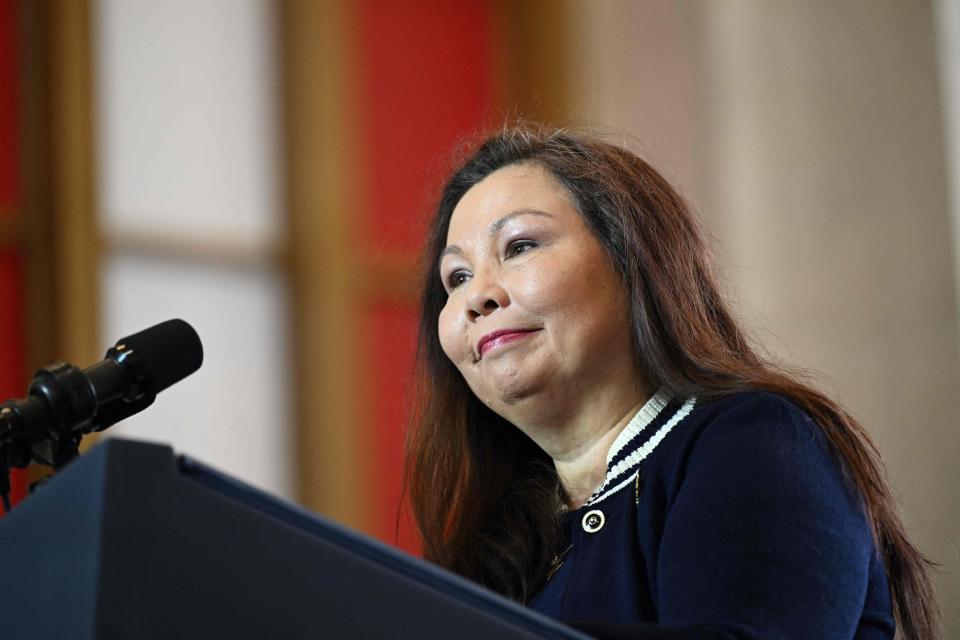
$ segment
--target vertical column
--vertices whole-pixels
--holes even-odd
[[[48,159],[51,222],[54,231],[50,236],[57,296],[54,314],[54,331],[58,339],[58,358],[84,366],[102,356],[99,334],[99,288],[98,284],[99,242],[95,218],[94,154],[91,22],[91,9],[89,0],[58,0],[49,4],[47,16],[49,90],[47,107],[50,145]]]
[[[955,563],[954,542],[960,534],[960,507],[953,493],[960,480],[954,452],[960,449],[960,413],[956,291],[947,190],[935,32],[931,3],[885,4],[860,1],[840,5],[824,3],[705,3],[705,54],[713,143],[707,146],[715,196],[714,210],[725,248],[736,266],[730,272],[743,295],[740,313],[748,318],[764,317],[762,339],[793,364],[823,371],[833,382],[828,388],[871,429],[889,469],[913,541],[938,562]],[[957,600],[957,582],[940,581],[944,604]]]
[[[954,277],[957,305],[957,335],[960,342],[960,3],[955,0],[934,0],[934,13],[937,30],[938,56],[941,83],[943,124],[945,135],[945,159],[953,235]]]
[[[307,506],[354,527],[369,530],[372,508],[364,490],[365,457],[359,451],[364,445],[365,425],[357,419],[357,374],[363,370],[358,360],[352,290],[356,285],[351,229],[355,223],[355,137],[351,95],[352,63],[347,46],[350,30],[345,4],[337,0],[288,0],[282,4],[281,31],[285,129],[286,201],[289,224],[292,277],[292,320],[296,393],[297,444],[299,499]]]

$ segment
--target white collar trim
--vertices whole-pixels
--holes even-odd
[[[613,442],[606,456],[606,463],[607,467],[624,446],[652,422],[669,402],[671,398],[670,394],[662,388],[650,397],[647,401]]]
[[[642,460],[646,458],[671,430],[693,410],[696,399],[691,397],[641,446],[627,455],[619,462],[607,471],[606,477],[586,504],[590,505],[598,503],[627,485],[632,475],[608,489],[616,480],[639,465]],[[669,401],[669,396],[665,394],[661,396],[662,389],[647,402],[615,441],[607,458],[608,466],[614,455],[621,449],[637,434],[645,428],[659,414]],[[653,406],[657,408],[647,415],[643,416],[647,408]],[[650,404],[660,396],[657,405]],[[631,435],[625,434],[635,426]]]

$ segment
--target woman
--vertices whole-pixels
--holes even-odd
[[[428,242],[419,336],[419,403],[408,438],[407,485],[427,558],[528,606],[605,637],[663,637],[672,628],[682,637],[751,638],[892,638],[927,639],[938,635],[938,618],[925,560],[906,537],[874,446],[861,426],[831,400],[766,362],[754,352],[720,297],[699,230],[685,202],[653,168],[627,151],[588,137],[521,126],[488,139],[452,174],[443,191]]]

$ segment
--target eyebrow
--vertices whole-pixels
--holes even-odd
[[[554,218],[553,214],[537,209],[527,208],[523,208],[515,210],[498,219],[489,226],[487,232],[489,236],[494,236],[499,233],[506,224],[515,218],[524,215],[534,215]]]
[[[487,229],[487,235],[492,237],[497,235],[509,222],[518,217],[524,215],[534,215],[553,218],[554,215],[541,210],[530,208],[521,208],[513,211],[501,217],[489,225]],[[456,245],[448,245],[441,253],[437,262],[438,267],[446,255],[452,254],[463,255],[463,251]]]

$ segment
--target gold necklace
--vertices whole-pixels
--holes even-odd
[[[571,549],[573,545],[571,544],[564,550],[554,556],[550,563],[550,568],[546,580],[549,581],[553,576],[562,566],[566,556]]]

